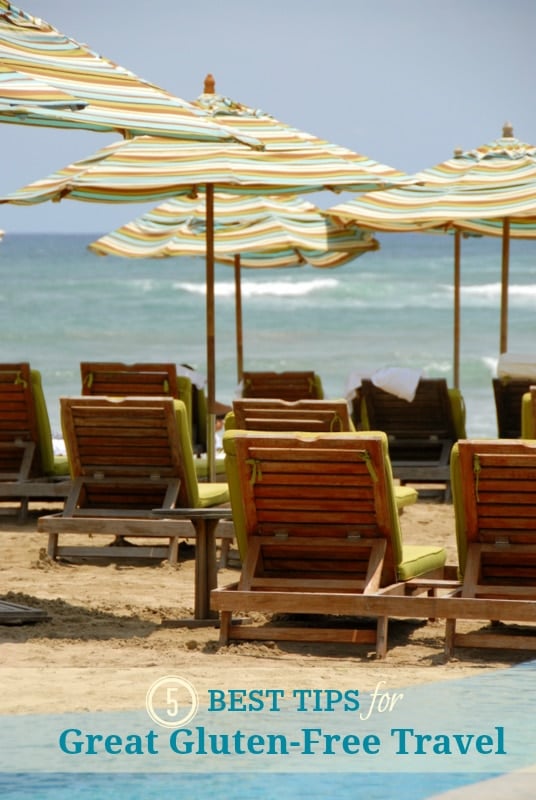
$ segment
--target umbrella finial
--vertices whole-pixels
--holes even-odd
[[[457,158],[461,157],[463,154],[463,148],[459,146],[457,146],[454,150],[454,157]]]
[[[208,73],[205,78],[204,83],[204,94],[215,94],[215,81],[214,76],[210,73]]]
[[[503,130],[502,134],[503,138],[514,138],[514,133],[512,124],[509,122],[505,122],[503,126]]]

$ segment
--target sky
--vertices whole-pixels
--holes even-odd
[[[70,0],[23,0],[13,3],[137,74],[188,101],[202,93],[204,76],[210,71],[216,78],[216,91],[269,113],[280,120],[411,174],[449,158],[456,147],[470,149],[499,137],[506,120],[512,123],[518,139],[536,143],[536,105],[534,98],[536,3],[532,0],[376,0],[268,0],[156,0],[93,0],[87,4]],[[118,138],[112,134],[37,128],[0,123],[0,150],[3,155],[0,176],[1,196],[91,153]],[[147,207],[138,204],[102,205],[67,200],[31,207],[0,206],[0,229],[8,232],[87,232],[102,234],[139,215]],[[327,192],[311,199],[324,207],[337,203],[338,196]]]

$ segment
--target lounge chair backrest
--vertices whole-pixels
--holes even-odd
[[[29,363],[0,365],[0,443],[1,472],[4,477],[15,477],[22,468],[24,478],[41,474],[41,468],[39,448],[39,435]],[[23,458],[26,454],[24,466]]]
[[[515,439],[521,437],[522,421],[522,396],[530,391],[530,387],[535,381],[529,378],[524,379],[503,377],[504,378],[494,378],[492,382],[495,402],[498,434],[499,438],[510,438]]]
[[[178,398],[177,375],[175,364],[170,363],[149,363],[125,364],[118,362],[81,362],[82,395],[113,396],[166,396]]]
[[[345,400],[299,400],[292,402],[276,399],[241,398],[233,400],[233,411],[226,419],[226,429],[235,428],[244,430],[281,431],[338,432],[355,430],[349,414],[348,406]]]
[[[324,434],[226,431],[223,441],[236,536],[242,560],[255,537],[271,536],[280,543],[287,537],[322,537],[323,543],[316,556],[317,562],[273,565],[273,569],[296,571],[329,569],[330,559],[329,541],[348,539],[370,544],[370,539],[382,538],[387,546],[382,582],[391,582],[396,579],[396,566],[402,561],[402,545],[385,434],[330,433]]]
[[[455,441],[460,436],[455,424],[452,405],[445,379],[420,379],[414,400],[409,402],[377,387],[369,379],[363,379],[360,390],[365,409],[364,416],[367,429],[384,431],[390,436],[409,439],[432,438]]]
[[[481,575],[479,582],[494,580],[498,582],[523,584],[529,580],[536,588],[536,442],[495,439],[497,440],[461,440],[454,446],[451,459],[452,488],[456,514],[456,531],[460,571],[464,575],[468,549],[473,543],[495,545],[493,553],[483,560],[485,575]],[[531,554],[516,555],[517,567],[511,562],[514,555],[511,545],[533,545],[535,551]]]
[[[27,443],[34,443],[34,450],[29,469],[24,477],[38,477],[65,474],[67,470],[66,460],[54,458],[49,416],[43,391],[40,372],[30,368],[28,362],[0,364],[0,440],[3,444],[2,450],[0,471],[5,475],[13,473],[24,449],[19,446],[12,448],[5,446],[17,439]]]
[[[183,507],[199,507],[199,497],[189,433],[186,407],[181,401],[163,397],[146,398],[70,397],[60,399],[63,431],[73,478],[83,478],[86,483],[86,505],[97,507],[154,508],[162,505],[162,485],[171,479],[180,479],[179,502]]]
[[[249,398],[269,398],[286,400],[291,402],[301,399],[323,399],[323,391],[320,377],[313,371],[262,372],[256,371],[247,371],[243,373],[242,387],[242,396]]]
[[[126,364],[119,362],[81,362],[80,366],[82,385],[82,394],[86,396],[166,396],[182,400],[187,407],[190,429],[192,429],[192,387],[190,379],[177,373],[176,364],[166,362],[158,363],[144,363]]]

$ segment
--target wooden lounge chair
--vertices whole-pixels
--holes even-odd
[[[518,439],[522,434],[522,396],[530,391],[531,384],[535,383],[534,379],[524,378],[515,378],[503,377],[492,380],[494,396],[497,420],[498,438]]]
[[[247,371],[243,373],[242,386],[242,396],[249,398],[268,398],[292,401],[303,399],[323,399],[323,391],[320,377],[313,371],[297,371],[275,372]]]
[[[25,518],[30,500],[62,500],[69,494],[70,484],[67,457],[54,457],[50,424],[39,371],[31,369],[29,363],[0,364],[0,500],[5,501],[15,501],[20,504],[19,518]]]
[[[533,635],[509,635],[504,625],[493,625],[478,632],[462,634],[456,631],[456,618],[450,618],[447,624],[446,649],[450,655],[457,646],[536,649],[536,541],[536,443],[510,440],[465,440],[457,442],[452,455],[452,482],[456,516],[456,532],[461,580],[459,618],[466,618],[463,600],[470,607],[482,605],[479,619],[533,624]]]
[[[363,380],[360,390],[361,406],[358,427],[365,430],[381,430],[387,434],[389,441],[389,451],[394,475],[403,483],[445,483],[447,498],[450,491],[450,473],[449,462],[451,449],[456,439],[465,437],[465,412],[461,395],[458,390],[449,390],[445,379],[420,379],[414,400],[409,402],[377,387],[369,380]]]
[[[207,419],[204,392],[194,387],[189,377],[177,374],[176,364],[166,362],[125,364],[120,362],[81,362],[82,394],[93,396],[167,396],[182,400],[186,405],[188,416],[188,423],[193,451],[196,456],[195,465],[197,475],[200,480],[206,478],[208,473],[207,460],[201,455],[206,452]],[[216,459],[216,470],[218,475],[224,476],[223,459]]]
[[[302,620],[294,625],[233,625],[232,611],[248,611],[278,614],[357,616],[356,597],[373,594],[394,582],[422,576],[441,577],[447,555],[441,547],[404,545],[402,541],[385,434],[329,433],[322,434],[227,431],[223,439],[236,536],[243,564],[239,582],[211,592],[211,605],[221,614],[221,642],[233,639],[289,639],[305,641],[342,641],[374,644],[380,657],[386,652],[387,615],[377,614],[376,630],[364,629],[355,618],[351,630],[334,625],[311,626]]]
[[[334,432],[348,432],[355,431],[346,400],[342,399],[328,400],[299,400],[292,402],[274,399],[241,398],[233,400],[233,410],[225,419],[226,430],[234,429],[267,431]],[[417,501],[419,495],[415,489],[397,484],[394,488],[398,512]]]
[[[41,517],[38,522],[38,530],[49,535],[48,553],[50,557],[82,556],[114,558],[167,558],[171,563],[177,560],[178,538],[192,536],[188,523],[180,519],[165,519],[152,513],[152,509],[170,509],[176,507],[195,509],[223,504],[230,499],[226,483],[197,483],[189,433],[186,407],[182,401],[164,397],[141,398],[73,397],[60,399],[64,437],[73,479],[73,486],[62,513]],[[107,534],[116,538],[110,545],[61,546],[57,543],[62,534]],[[165,547],[125,545],[124,538],[165,539],[167,543]]]

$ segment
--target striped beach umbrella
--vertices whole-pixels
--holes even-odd
[[[58,93],[74,97],[83,108],[50,108],[50,115],[43,114],[43,103],[36,103],[32,114],[32,108],[21,108],[18,114],[12,106],[7,109],[0,104],[0,121],[9,123],[76,128],[105,132],[117,132],[124,136],[155,134],[204,141],[241,141],[255,146],[259,143],[229,130],[210,119],[208,114],[201,109],[147,81],[60,32],[47,22],[25,12],[7,0],[0,0],[0,62],[4,69],[41,82]]]
[[[332,268],[340,266],[380,246],[371,234],[351,224],[342,226],[326,214],[321,214],[313,204],[299,197],[244,196],[217,194],[214,199],[214,261],[233,266],[235,286],[237,371],[240,383],[243,371],[243,339],[241,281],[241,268],[266,269],[297,267],[309,264],[317,268]],[[134,258],[158,258],[178,256],[204,256],[206,252],[206,206],[204,198],[196,199],[184,197],[170,200],[89,245],[89,249],[100,255],[113,255]]]
[[[501,138],[470,151],[457,150],[451,159],[414,175],[418,184],[362,195],[332,207],[329,211],[344,221],[349,221],[378,232],[454,231],[454,384],[459,385],[460,270],[462,234],[502,236],[500,336],[499,345],[500,354],[507,351],[509,260],[509,243],[511,238],[536,238],[536,146],[525,143],[514,137],[511,125],[506,123]]]

